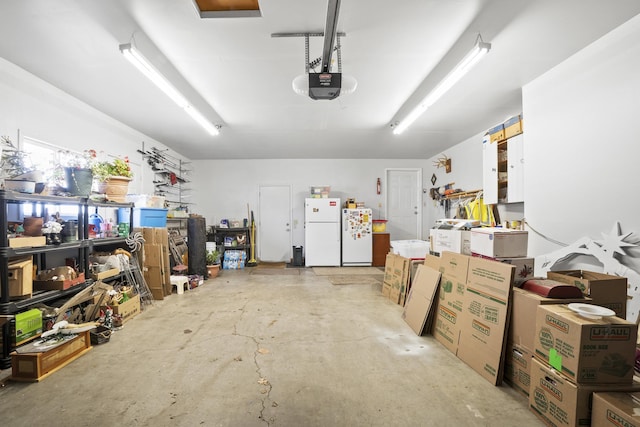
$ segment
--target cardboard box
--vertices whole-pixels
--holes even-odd
[[[530,394],[531,378],[531,369],[533,360],[533,352],[523,346],[509,342],[508,341],[505,353],[505,359],[504,380],[522,395],[528,399]]]
[[[144,276],[152,293],[154,299],[164,299],[164,296],[172,294],[172,285],[170,279],[171,272],[170,268],[168,236],[168,232],[166,228],[158,227],[144,227],[134,229],[134,231],[141,232],[145,240],[144,249],[144,259],[142,262]]]
[[[13,343],[16,345],[20,345],[30,340],[39,336],[43,332],[42,311],[36,308],[23,312],[15,315],[15,334],[13,334]]]
[[[397,304],[404,303],[404,299],[409,283],[410,277],[411,259],[399,255],[395,255],[393,264],[394,266],[393,274],[391,278],[391,287],[389,297],[389,299]]]
[[[542,305],[537,308],[536,325],[535,356],[564,374],[573,381],[583,384],[630,384],[633,378],[637,335],[637,325],[615,316],[596,319],[586,318],[573,311],[566,305]]]
[[[440,270],[442,274],[439,290],[438,303],[436,313],[434,331],[433,333],[436,339],[454,354],[457,354],[460,332],[460,318],[463,308],[463,299],[466,287],[468,268],[470,257],[465,255],[445,251],[442,253],[440,261]]]
[[[542,305],[561,304],[566,304],[575,302],[584,303],[590,302],[590,300],[585,298],[577,299],[565,299],[547,298],[520,288],[514,288],[512,296],[512,312],[509,333],[509,341],[519,346],[523,346],[531,352],[534,352],[536,332],[533,323],[536,318],[538,306]]]
[[[33,292],[33,261],[31,256],[11,260],[8,265],[9,297],[31,297]]]
[[[592,398],[592,409],[591,426],[597,426],[636,427],[640,426],[640,418],[638,413],[640,408],[640,393],[636,392],[595,392]]]
[[[557,426],[603,426],[592,419],[591,409],[592,405],[592,397],[595,393],[624,391],[635,392],[640,391],[640,384],[636,382],[630,384],[616,385],[575,384],[557,371],[534,357],[532,361],[530,394],[529,399],[529,407],[535,415],[548,425]]]
[[[91,278],[94,280],[101,280],[115,276],[121,273],[119,268],[113,268],[101,272],[93,273],[91,274]]]
[[[423,265],[434,269],[435,270],[440,271],[440,264],[441,260],[439,256],[431,255],[432,254],[427,254],[423,263]]]
[[[113,310],[113,314],[121,315],[123,323],[125,323],[130,320],[134,317],[140,314],[141,308],[141,303],[140,296],[136,294],[132,296],[126,301],[120,304],[109,305]],[[105,306],[102,307],[104,310]]]
[[[433,252],[440,253],[447,251],[469,255],[471,255],[470,242],[470,231],[466,230],[446,229],[430,229],[431,249]]]
[[[415,277],[403,312],[402,317],[417,335],[421,336],[426,331],[430,331],[433,318],[433,312],[432,307],[439,286],[441,274],[440,272],[424,265],[418,265]]]
[[[489,257],[476,253],[471,255],[474,256],[514,265],[516,268],[514,279],[514,284],[517,286],[527,280],[534,278],[535,264],[535,259],[526,257]]]
[[[507,330],[510,318],[510,306],[512,285],[515,267],[504,263],[473,257],[469,259],[467,283],[463,298],[463,309],[460,325],[460,335],[457,356],[492,384],[497,385],[502,382],[504,365],[504,351],[506,347]]]
[[[475,228],[471,230],[471,236],[470,240],[471,252],[493,258],[514,258],[527,256],[528,236],[528,231],[499,228]]]
[[[382,292],[383,296],[389,298],[390,292],[392,286],[394,267],[395,255],[391,253],[387,253],[385,261],[385,267],[383,281]]]
[[[504,122],[504,127],[505,139],[507,139],[517,135],[523,133],[522,117],[519,115],[510,118]]]
[[[504,124],[500,124],[490,129],[488,132],[490,136],[490,142],[495,142],[500,141],[505,139],[504,126]]]
[[[29,247],[33,247],[46,246],[46,236],[40,236],[28,237],[22,236],[24,237],[9,238],[9,247],[14,248]]]
[[[589,296],[593,300],[593,304],[599,305],[610,309],[616,312],[616,316],[626,319],[626,309],[628,286],[626,277],[616,276],[602,273],[580,270],[569,270],[565,271],[547,272],[547,278],[579,287],[585,295]]]

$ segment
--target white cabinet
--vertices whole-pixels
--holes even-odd
[[[483,195],[485,204],[509,203],[524,202],[524,169],[523,146],[523,134],[517,135],[505,140],[491,142],[489,134],[483,137]]]
[[[486,134],[483,139],[483,193],[484,203],[489,204],[496,204],[498,201],[498,157],[497,142],[490,142],[490,134]]]
[[[508,139],[506,143],[507,147],[507,197],[506,202],[511,203],[524,202],[524,157],[523,134],[520,134]]]

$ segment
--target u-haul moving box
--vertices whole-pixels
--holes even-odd
[[[451,252],[443,252],[440,261],[441,280],[433,334],[437,340],[453,353],[457,355],[460,330],[460,318],[463,308],[463,298],[466,285],[469,261],[470,257],[464,255]]]
[[[548,425],[553,426],[567,426],[576,427],[609,425],[618,427],[626,424],[600,424],[596,419],[597,414],[596,409],[597,404],[594,398],[593,403],[593,420],[592,416],[592,397],[601,392],[636,392],[640,391],[640,383],[636,382],[629,384],[606,384],[602,385],[590,384],[576,384],[563,375],[543,362],[533,358],[530,378],[531,382],[529,404],[531,411]]]
[[[590,319],[583,316],[570,309],[568,305],[547,305],[538,307],[536,321],[535,357],[539,358],[577,383],[596,384],[631,384],[633,379],[637,331],[637,325],[615,316]]]
[[[496,385],[501,383],[503,377],[504,361],[504,355],[506,347],[506,332],[509,322],[512,285],[515,267],[508,264],[475,257],[470,257],[469,262],[466,287],[463,298],[463,309],[460,325],[460,335],[457,356],[487,380]]]

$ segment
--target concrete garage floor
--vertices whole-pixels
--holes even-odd
[[[0,391],[0,418],[3,426],[132,426],[542,426],[529,410],[526,400],[508,386],[493,387],[430,336],[417,337],[401,318],[402,308],[381,296],[381,284],[332,285],[328,276],[316,276],[312,269],[300,269],[300,274],[251,274],[253,270],[225,271],[198,288],[156,303],[112,335],[110,342],[99,346],[39,383],[8,382]]]

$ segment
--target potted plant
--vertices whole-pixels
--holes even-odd
[[[91,149],[81,153],[68,150],[59,150],[54,166],[53,179],[55,184],[63,188],[63,192],[73,196],[83,196],[88,197],[91,193],[93,178],[92,166],[96,159],[96,151]]]
[[[212,251],[207,251],[206,258],[207,270],[209,278],[213,278],[217,276],[219,272],[220,268],[220,252],[216,249]]]
[[[108,200],[118,202],[125,202],[125,197],[128,191],[128,186],[133,176],[128,157],[116,158],[112,160],[96,161],[92,166],[93,177],[97,182],[97,191],[102,194],[106,195]]]
[[[35,189],[35,185],[41,175],[30,163],[30,159],[28,154],[14,145],[8,136],[0,136],[1,168],[1,173],[4,180],[4,189],[27,193],[33,193]]]

